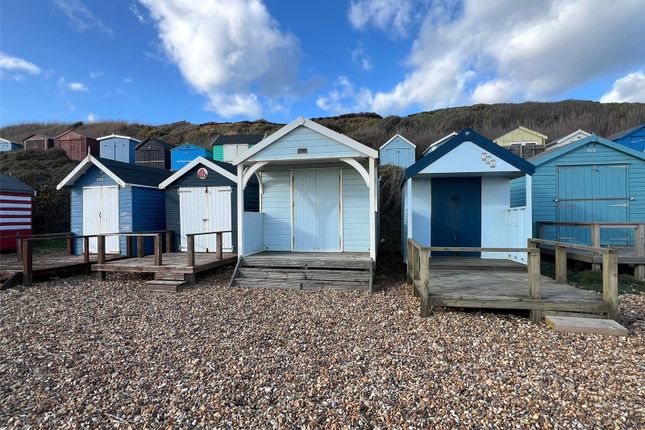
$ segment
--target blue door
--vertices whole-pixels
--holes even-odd
[[[431,246],[460,247],[481,247],[481,180],[478,176],[471,178],[432,178],[431,183]],[[446,255],[479,257],[481,253],[455,253],[451,252],[441,253],[437,252],[432,255]]]
[[[309,169],[293,171],[293,206],[294,232],[293,242],[295,251],[310,251],[335,252],[340,251],[340,214],[339,169]]]

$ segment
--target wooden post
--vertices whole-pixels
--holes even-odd
[[[537,251],[529,252],[527,256],[528,282],[528,295],[530,299],[538,300],[541,299],[540,270],[540,252],[539,249]],[[529,311],[530,320],[534,322],[540,322],[542,318],[542,310],[534,308]],[[527,248],[536,248],[538,244],[529,239],[527,242]]]
[[[416,286],[416,283],[419,279],[419,251],[416,245],[413,244],[412,251],[412,273],[413,291],[414,297],[420,297],[419,291]]]
[[[420,250],[419,280],[419,294],[421,298],[421,317],[428,317],[430,314],[429,291],[429,257],[430,259],[429,251],[424,250]]]
[[[154,251],[155,265],[157,266],[161,266],[162,264],[162,239],[161,234],[159,234],[154,236]]]
[[[31,240],[27,239],[21,240],[22,244],[22,251],[21,249],[22,258],[23,286],[31,286],[33,283],[33,261],[32,244]]]
[[[592,231],[591,229],[592,246],[596,247],[600,247],[601,246],[600,235],[601,230],[600,228],[600,224],[596,223],[592,223],[591,227]],[[602,269],[601,268],[600,264],[594,263],[592,263],[592,270],[595,271],[599,271]]]
[[[195,254],[194,239],[194,235],[190,234],[186,234],[187,242],[187,246],[188,266],[190,266],[191,267],[195,265]]]
[[[555,281],[558,283],[567,283],[567,250],[564,246],[556,245],[555,250]]]
[[[23,239],[19,236],[17,236],[16,242],[16,246],[18,261],[22,261],[22,246]]]
[[[97,238],[97,264],[105,264],[106,259],[105,250],[105,236],[99,235]],[[98,271],[99,280],[104,281],[106,275],[104,271]]]
[[[66,242],[67,250],[66,248],[67,255],[72,255],[73,251],[73,239],[71,234],[68,234],[66,238]]]
[[[408,282],[413,282],[411,269],[412,269],[411,263],[412,255],[412,244],[410,240],[408,238],[407,243],[407,251],[406,260],[407,278]]]
[[[217,232],[216,235],[216,258],[221,261],[223,254],[223,233],[221,232]]]
[[[91,272],[90,255],[89,246],[89,242],[90,238],[84,235],[83,240],[83,256],[85,267],[85,271],[87,275]]]
[[[137,236],[137,257],[140,258],[144,257],[144,236]]]
[[[133,257],[133,236],[127,236],[126,239],[126,255],[129,257]]]
[[[166,231],[165,234],[166,249],[166,253],[170,253],[173,252],[173,242],[172,244],[173,238],[173,232],[171,231]]]
[[[634,239],[635,253],[638,257],[645,258],[645,224],[639,224],[636,226]],[[637,279],[641,280],[645,280],[645,264],[635,264],[634,275]]]
[[[603,272],[603,299],[608,302],[609,308],[609,318],[616,319],[618,306],[618,256],[615,250],[608,249],[603,252],[603,262],[602,266]]]

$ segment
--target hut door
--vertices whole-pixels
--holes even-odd
[[[458,247],[481,247],[481,180],[478,176],[471,178],[432,178],[431,183],[431,246]],[[480,257],[480,253],[437,253],[437,255],[472,256]]]
[[[83,235],[93,235],[103,233],[115,233],[119,232],[119,191],[118,186],[100,186],[96,187],[87,187],[83,189]],[[108,236],[105,241],[106,253],[119,254],[119,236]],[[98,247],[96,238],[90,238],[89,245],[90,249],[90,253],[97,253]]]
[[[293,171],[293,250],[298,251],[314,251],[335,252],[340,251],[340,188],[339,169],[309,169]]]
[[[185,235],[189,233],[197,233],[227,230],[231,230],[232,226],[231,218],[232,208],[232,188],[228,186],[218,187],[185,187],[179,188],[180,211],[181,251],[187,251],[187,240]],[[195,236],[195,252],[216,252],[216,235]],[[229,252],[233,251],[232,242],[232,233],[224,233],[223,238],[223,250]]]

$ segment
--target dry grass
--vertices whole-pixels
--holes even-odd
[[[427,319],[418,318],[418,303],[397,275],[380,276],[377,283],[384,290],[371,296],[364,293],[234,289],[225,286],[230,270],[204,279],[197,287],[175,295],[146,294],[136,277],[115,277],[103,284],[86,278],[72,278],[0,293],[0,422],[8,428],[98,427],[145,428],[297,428],[481,428],[485,427],[514,428],[640,428],[645,418],[643,372],[645,296],[621,296],[621,311],[634,335],[622,338],[557,333],[515,315],[437,310]]]

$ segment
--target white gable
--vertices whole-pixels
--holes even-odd
[[[491,174],[507,172],[520,172],[520,170],[512,165],[471,142],[464,142],[425,168],[419,173],[434,174],[450,174],[473,173]]]

